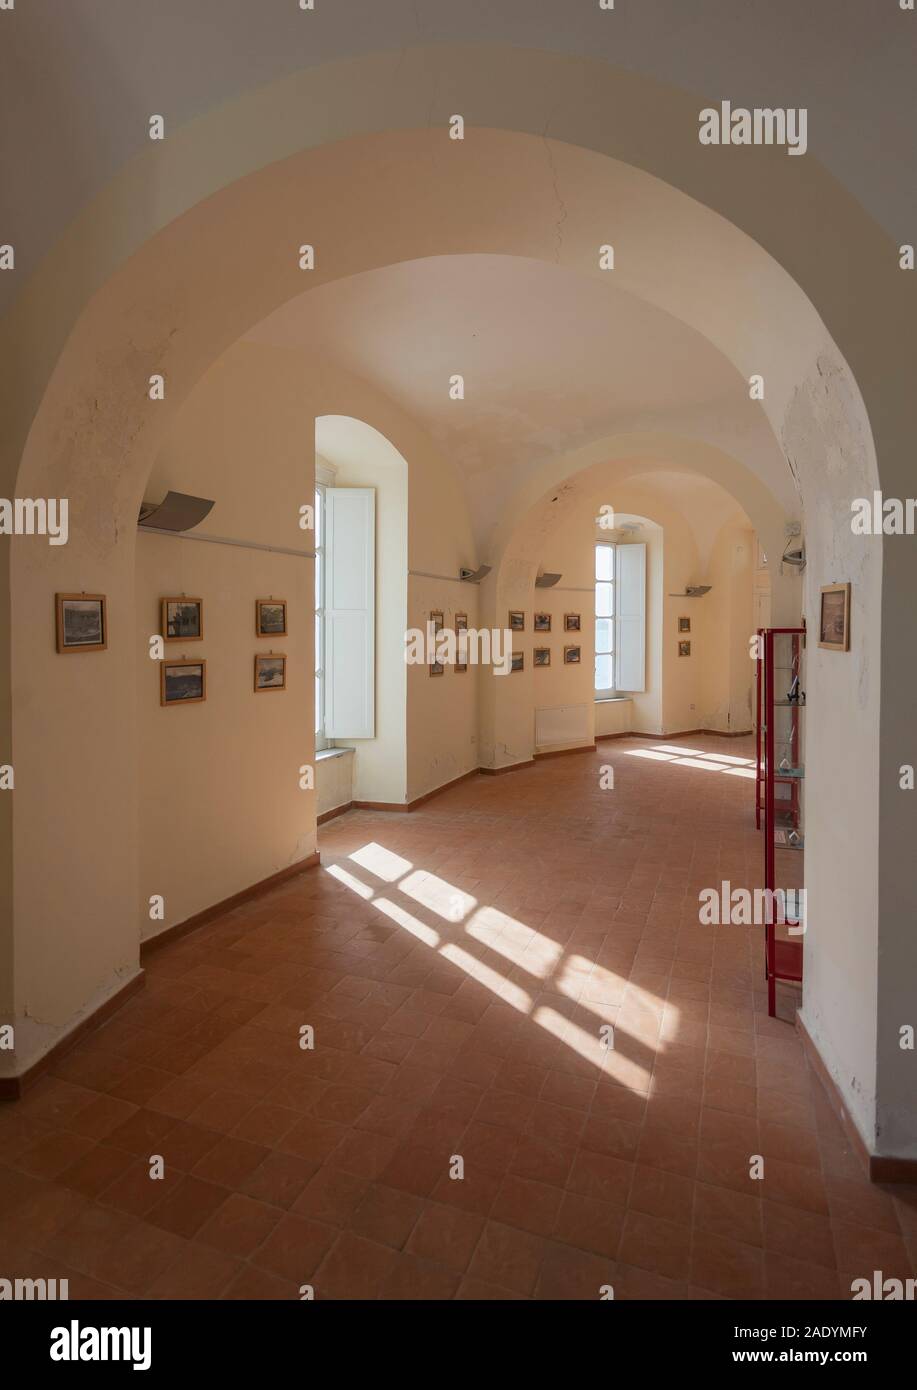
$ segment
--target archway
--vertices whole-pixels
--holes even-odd
[[[481,111],[491,110],[508,71],[531,82],[531,90],[569,93],[571,103],[554,127],[548,163],[543,138],[478,128],[460,151],[461,171],[441,130],[358,137],[280,160],[232,184],[240,163],[256,169],[286,150],[276,139],[283,100],[293,89],[318,104],[341,75],[324,69],[253,97],[177,138],[160,170],[166,213],[191,208],[148,242],[135,223],[129,235],[140,249],[113,274],[82,314],[52,372],[36,360],[2,378],[20,389],[12,448],[27,438],[17,488],[21,495],[69,495],[87,521],[65,559],[83,587],[110,593],[112,626],[124,629],[131,606],[132,539],[137,503],[172,413],[217,355],[269,310],[303,289],[297,251],[307,241],[318,249],[314,282],[419,255],[483,249],[565,263],[599,279],[597,246],[614,241],[617,277],[712,337],[744,376],[759,372],[767,383],[763,409],[794,470],[809,516],[810,585],[826,570],[855,566],[856,620],[866,635],[861,659],[832,681],[825,759],[828,772],[837,746],[850,750],[846,773],[878,794],[878,693],[880,575],[877,542],[854,549],[837,526],[837,512],[877,481],[869,429],[856,386],[827,330],[836,332],[870,408],[888,492],[902,492],[907,467],[897,442],[912,433],[913,400],[890,368],[911,341],[886,240],[821,170],[810,171],[805,200],[796,200],[800,174],[774,151],[718,189],[694,141],[696,111],[688,98],[637,78],[595,70],[584,85],[582,65],[543,55],[502,54]],[[47,594],[65,584],[62,559],[19,550],[13,557],[13,678],[21,700],[12,728],[19,786],[15,826],[16,918],[44,924],[16,959],[16,993],[28,995],[39,956],[67,924],[78,941],[96,918],[97,885],[105,874],[111,910],[94,930],[100,950],[81,955],[67,998],[39,1000],[38,1011],[55,1028],[130,965],[134,950],[118,924],[133,896],[129,834],[137,792],[123,772],[97,788],[104,812],[81,833],[74,814],[103,738],[116,766],[135,733],[122,693],[130,686],[129,658],[109,652],[110,690],[95,706],[92,734],[76,749],[63,734],[70,691],[55,689],[53,659],[43,639]],[[857,991],[849,961],[816,982],[810,1026],[851,1098],[864,1132],[874,1133],[874,1086],[861,1062],[874,1046],[876,1007],[858,1008],[861,1026],[851,1030],[828,1004],[842,982],[845,1005]],[[93,218],[88,215],[19,306],[19,322],[44,319],[51,344],[74,313],[84,276],[66,278],[94,242]],[[846,859],[862,897],[854,906],[830,874],[837,847],[828,842],[813,893],[822,895],[826,923],[842,904],[875,959],[879,837],[856,834]],[[909,653],[887,644],[882,723],[891,762],[906,723]],[[35,872],[45,838],[72,845],[78,898]],[[872,280],[854,304],[846,292],[845,259],[854,245]],[[891,867],[881,883],[895,910],[904,910],[914,890],[907,875]],[[910,563],[898,549],[885,593],[893,615]],[[428,95],[427,83],[413,67],[399,96],[404,109]],[[138,168],[116,182],[104,211],[110,214],[145,172]],[[252,120],[259,137],[233,152],[232,118]],[[145,383],[155,370],[169,382],[166,400],[150,410]],[[731,218],[733,225],[651,175],[668,175]],[[824,224],[849,228],[844,255],[818,238]],[[892,970],[882,998],[893,1014],[904,971]],[[229,156],[214,179],[200,156],[222,146]],[[57,331],[35,307],[61,293]],[[798,286],[738,226],[748,226],[795,277]],[[905,1081],[886,1047],[893,1096]],[[799,201],[801,215],[790,229],[781,208]],[[894,792],[884,777],[882,835]],[[383,127],[390,116],[384,100],[371,115]],[[363,72],[380,80],[381,66],[367,59]],[[456,72],[467,72],[468,54],[456,54]],[[906,833],[907,817],[898,815],[894,836]],[[213,197],[195,203],[207,180]],[[626,157],[650,174],[614,161]],[[883,1142],[899,1142],[886,1124]],[[563,216],[554,189],[563,188]]]

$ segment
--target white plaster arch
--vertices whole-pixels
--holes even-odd
[[[833,465],[838,501],[878,478],[891,494],[906,490],[916,402],[900,362],[913,361],[915,337],[889,239],[815,161],[787,160],[777,149],[725,169],[697,145],[695,99],[638,75],[544,53],[450,47],[330,64],[272,85],[191,124],[164,147],[135,161],[79,219],[21,296],[5,325],[0,376],[11,423],[4,475],[25,495],[68,495],[84,521],[66,561],[91,586],[130,593],[129,549],[137,502],[171,414],[213,361],[249,326],[303,287],[294,252],[306,240],[321,248],[314,282],[399,259],[474,249],[558,261],[595,275],[597,242],[612,240],[632,289],[698,326],[744,373],[762,372],[768,385],[763,407],[809,501]],[[878,725],[881,662],[885,772],[894,764],[908,719],[913,657],[898,644],[879,645],[882,542],[862,546],[855,619],[864,635],[865,675],[834,690],[837,739],[857,744],[850,772],[874,812],[880,797],[878,736],[861,737]],[[93,764],[91,740],[74,748],[52,699],[39,709],[54,670],[41,634],[47,594],[64,574],[62,560],[17,548],[12,557],[14,751],[28,766],[40,737],[45,758],[77,782]],[[850,1080],[869,1025],[853,1041],[838,1034],[836,1019],[810,1011],[810,1021],[871,1142],[876,1132],[875,1074]],[[914,877],[895,867],[894,855],[914,818],[883,777],[880,818],[893,856],[884,862],[883,897],[895,916],[914,906]],[[872,835],[852,833],[860,895],[854,905],[823,882],[827,917],[835,900],[860,918],[867,943],[877,944],[879,824]],[[39,856],[54,786],[37,784],[16,799],[17,852]],[[129,678],[112,653],[112,697],[94,713],[115,761],[132,740],[132,717],[118,703]],[[886,608],[892,621],[907,591],[915,560],[900,547],[886,547]],[[887,1144],[908,1128],[905,1078],[890,1056],[892,1123],[882,1131]],[[478,120],[458,152],[443,136],[458,91]],[[153,370],[164,371],[172,388],[158,416],[151,418],[143,386]],[[118,869],[110,876],[111,942],[133,876]],[[905,1006],[908,971],[891,969],[885,991],[888,1019]],[[827,555],[838,528],[829,514],[809,534],[813,561]],[[97,848],[83,860],[81,890],[91,898],[104,857]],[[130,827],[131,788],[124,782],[125,803],[111,806],[111,823]],[[851,261],[863,269],[857,295],[847,289]],[[28,877],[16,911],[29,917]],[[917,968],[912,946],[897,961]],[[64,913],[64,893],[45,910]],[[129,958],[125,942],[108,957]]]

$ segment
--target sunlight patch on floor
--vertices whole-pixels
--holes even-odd
[[[630,980],[566,947],[493,905],[479,905],[476,899],[445,879],[419,868],[375,842],[370,842],[349,854],[350,861],[381,881],[388,893],[400,893],[465,933],[468,944],[450,940],[389,896],[375,896],[375,890],[338,864],[328,865],[324,871],[405,931],[488,990],[499,1001],[532,1018],[534,1022],[618,1084],[638,1092],[646,1092],[650,1071],[632,1058],[621,1055],[603,1041],[602,1028],[615,1026]],[[746,776],[747,768],[692,759],[681,750],[629,750],[632,756],[644,756]],[[596,1020],[594,1032],[566,1016],[559,1005],[562,998]],[[645,1009],[659,1006],[664,1001],[650,991],[633,987],[634,1002]],[[548,981],[559,998],[557,1008],[541,1003],[536,1006],[534,998]],[[507,973],[481,959],[477,951],[488,951],[504,959]],[[518,970],[533,984],[531,992],[512,977]],[[668,1007],[677,1023],[677,1012]]]
[[[450,922],[459,923],[478,905],[476,899],[433,874],[418,869],[406,875],[398,884],[399,890],[433,912]]]
[[[374,842],[370,842],[350,854],[349,858],[379,878],[387,882],[394,882],[401,878],[414,867],[411,863]]]
[[[630,749],[621,750],[628,756],[704,770],[719,772],[734,776],[754,779],[756,775],[754,760],[734,755],[707,753],[702,751],[683,748],[676,745],[658,744],[652,748]]]

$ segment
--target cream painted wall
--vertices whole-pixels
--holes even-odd
[[[510,699],[517,712],[515,727],[524,754],[526,738],[529,758],[533,752],[553,751],[594,741],[593,677],[594,673],[594,558],[588,543],[579,545],[578,529],[565,524],[552,539],[542,568],[562,576],[556,586],[540,590],[534,586],[535,574],[525,575],[526,600],[514,599],[497,613],[497,623],[508,625],[510,606],[525,613],[525,631],[512,637],[512,648],[524,653],[524,671],[500,679],[501,693]],[[586,706],[586,738],[563,743],[540,744],[536,742],[536,712],[572,706]],[[551,615],[551,633],[535,633],[534,612],[543,612]],[[534,667],[534,647],[547,647],[552,656],[548,668]],[[577,664],[564,664],[565,648],[579,646],[582,660]],[[581,631],[565,631],[565,614],[579,614]]]
[[[330,811],[349,804],[353,798],[353,779],[354,751],[349,748],[343,748],[333,754],[315,758],[315,771],[316,810],[319,817]]]
[[[142,937],[183,920],[315,852],[316,792],[299,788],[299,769],[313,761],[312,559],[267,550],[140,534],[136,546],[135,617],[137,748],[139,775],[139,876],[137,908]],[[281,354],[241,346],[218,361],[183,408],[153,468],[145,496],[158,501],[169,487],[216,500],[210,515],[194,532],[311,553],[314,533],[300,529],[300,506],[311,501],[313,415],[295,363]],[[160,630],[159,599],[182,592],[203,598],[204,641],[166,644],[166,653],[207,658],[208,694],[205,703],[180,708],[159,706],[158,668],[148,656],[148,638]],[[255,637],[255,598],[273,596],[287,599],[288,637],[266,640]],[[253,653],[272,650],[287,654],[287,689],[256,693],[253,689]],[[165,896],[165,922],[150,922],[148,899],[153,892]]]
[[[753,728],[754,663],[751,657],[749,644],[755,630],[754,583],[755,537],[751,528],[740,525],[725,526],[714,544],[706,580],[712,585],[711,592],[698,600],[689,601],[691,610],[698,613],[698,654],[702,661],[701,706],[701,727],[736,734]],[[713,662],[704,659],[710,643],[723,654],[721,660]]]
[[[152,935],[309,856],[315,849],[315,793],[299,788],[299,767],[311,762],[311,560],[156,535],[139,536],[137,550],[136,605],[137,716],[140,799],[138,916],[141,938]],[[166,643],[166,661],[177,656],[207,660],[207,698],[202,704],[162,707],[159,701],[160,662],[149,659],[149,636],[160,632],[159,598],[183,593],[203,598],[204,640]],[[271,595],[287,598],[289,636],[268,640],[255,638],[255,598]],[[273,650],[287,655],[286,689],[255,693],[253,686],[253,654]],[[165,897],[164,921],[150,920],[148,899],[152,893]]]
[[[447,665],[443,675],[431,676],[427,666],[407,666],[408,714],[408,802],[479,767],[477,700],[481,682],[495,679],[490,670],[469,663],[464,674]],[[442,611],[445,628],[454,629],[456,612],[466,614],[469,628],[478,627],[479,593],[477,585],[414,574],[409,581],[408,625],[424,631],[432,611]],[[446,541],[437,569],[448,574],[450,544]],[[462,559],[460,563],[471,567],[471,560]],[[455,561],[454,574],[458,574],[459,562]]]

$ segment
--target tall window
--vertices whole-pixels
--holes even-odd
[[[315,489],[315,741],[317,750],[334,747],[337,739],[374,738],[375,641],[375,488],[339,487],[319,476]]]
[[[315,490],[315,618],[315,743],[316,751],[326,748],[329,744],[325,734],[325,612],[324,605],[327,586],[325,532],[325,486],[317,483]]]
[[[595,691],[597,699],[611,697],[615,692],[614,657],[615,577],[615,565],[616,547],[610,543],[598,543],[595,547]]]

